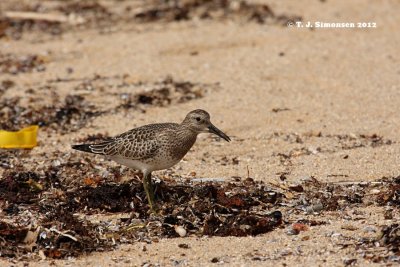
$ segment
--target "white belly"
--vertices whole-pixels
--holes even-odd
[[[127,158],[119,156],[112,156],[111,159],[120,164],[128,167],[134,169],[139,170],[143,172],[150,172],[158,170],[166,169],[171,167],[178,163],[180,160],[162,157],[162,158],[157,157],[153,159],[146,161],[134,160]]]

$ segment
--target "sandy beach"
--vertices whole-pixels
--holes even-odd
[[[36,171],[46,164],[51,165],[59,157],[89,158],[109,171],[120,166],[97,156],[83,155],[71,150],[71,145],[98,133],[113,136],[138,126],[158,122],[181,122],[189,111],[199,108],[207,110],[215,124],[233,139],[229,144],[206,134],[200,135],[195,145],[182,161],[171,169],[154,173],[161,178],[172,172],[175,177],[187,178],[252,179],[269,185],[274,184],[288,197],[286,188],[314,178],[324,184],[343,182],[358,184],[399,177],[400,149],[398,107],[400,103],[400,68],[399,1],[267,1],[247,1],[247,3],[267,5],[275,15],[264,23],[242,19],[247,14],[208,19],[192,18],[186,20],[140,22],[129,20],[91,20],[83,15],[91,23],[66,28],[58,35],[34,29],[22,32],[20,37],[5,34],[0,40],[0,53],[5,67],[5,57],[36,55],[35,67],[25,71],[4,67],[0,73],[0,84],[12,80],[12,87],[0,91],[1,102],[20,96],[19,105],[43,107],[69,95],[84,96],[85,109],[103,112],[77,123],[74,118],[70,126],[45,126],[38,131],[39,146],[28,152],[12,152],[8,167],[0,171],[1,176],[18,164],[25,170]],[[85,253],[75,258],[53,259],[49,257],[41,260],[36,249],[32,253],[36,259],[0,257],[0,265],[7,266],[167,266],[287,266],[397,265],[400,260],[400,252],[383,245],[365,248],[361,244],[363,238],[377,238],[382,228],[400,222],[398,183],[392,202],[378,204],[373,201],[382,188],[365,187],[366,193],[359,202],[341,206],[335,210],[323,210],[312,214],[282,206],[273,207],[270,211],[282,210],[283,224],[271,231],[255,236],[191,236],[159,239],[155,242],[133,242],[102,252]],[[189,93],[170,95],[168,99],[153,105],[139,104],[124,101],[136,93],[164,86],[176,86],[167,80],[191,83]],[[95,1],[117,15],[138,12],[137,1]],[[318,225],[307,224],[307,229],[295,235],[287,233],[294,223],[303,219],[325,222]],[[306,27],[308,22],[355,23],[356,27],[324,28]],[[1,125],[8,128],[29,126],[23,121],[12,124],[6,110],[0,106]],[[9,0],[0,5],[1,12],[18,9],[19,5],[13,6]],[[35,1],[50,10],[61,1]],[[6,201],[1,199],[0,221],[6,215]],[[129,180],[131,172],[124,170],[122,180]],[[289,18],[302,18],[300,27]],[[292,192],[296,199],[302,192]],[[74,179],[73,184],[79,185],[82,181]],[[95,216],[110,215],[108,211]]]

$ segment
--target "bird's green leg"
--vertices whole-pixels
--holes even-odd
[[[152,213],[157,213],[157,208],[155,203],[155,199],[154,190],[151,178],[151,173],[145,173],[143,177],[143,186],[146,193],[150,209]]]

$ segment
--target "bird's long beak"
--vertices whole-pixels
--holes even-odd
[[[210,133],[213,133],[227,141],[228,142],[232,140],[224,133],[212,124],[208,127]]]

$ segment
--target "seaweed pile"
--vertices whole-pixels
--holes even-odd
[[[29,55],[22,56],[18,56],[14,54],[4,54],[0,53],[0,73],[12,74],[25,73],[35,71],[40,72],[45,71],[45,64],[48,60],[46,57],[33,54]]]
[[[161,212],[157,216],[149,215],[142,184],[136,180],[121,184],[111,183],[100,183],[71,188],[62,183],[57,172],[58,167],[51,166],[45,173],[37,172],[7,170],[0,181],[0,207],[2,211],[0,218],[0,246],[1,256],[22,259],[32,257],[38,259],[42,257],[59,258],[74,256],[93,251],[109,250],[122,243],[129,243],[141,241],[148,242],[160,238],[172,238],[182,236],[236,236],[257,235],[271,231],[282,224],[282,213],[273,207],[281,201],[282,195],[275,192],[261,183],[252,182],[251,187],[242,183],[215,184],[207,183],[195,186],[187,184],[172,184],[158,183],[156,189]],[[97,214],[99,218],[104,212],[120,214],[119,219],[94,221],[86,219],[89,215]]]
[[[137,1],[118,1],[118,9],[97,0],[79,1],[64,1],[58,0],[49,2],[35,1],[16,3],[8,0],[4,4],[4,11],[14,11],[23,12],[22,16],[9,16],[0,17],[0,38],[20,39],[26,33],[36,31],[54,36],[58,36],[67,31],[85,29],[98,29],[102,34],[115,28],[120,27],[152,23],[168,23],[176,21],[193,21],[200,20],[231,21],[242,23],[275,24],[286,26],[289,21],[297,21],[302,20],[300,16],[281,14],[277,14],[266,4],[253,3],[243,0],[158,0],[141,2]],[[45,16],[52,13],[51,17]]]
[[[17,130],[27,125],[38,125],[41,127],[51,127],[52,129],[63,133],[75,131],[83,127],[93,118],[103,114],[101,111],[97,111],[93,105],[85,101],[84,97],[77,95],[67,95],[63,100],[57,97],[52,98],[52,104],[39,105],[39,104],[33,101],[22,105],[20,97],[4,98],[0,101],[0,128],[7,130]]]
[[[63,80],[49,81],[44,86],[34,87],[28,89],[29,96],[24,98],[16,96],[12,97],[3,97],[0,101],[0,129],[9,130],[17,130],[28,125],[37,124],[45,130],[51,130],[63,134],[76,131],[85,126],[98,116],[122,111],[135,110],[143,113],[149,107],[156,106],[160,106],[164,107],[169,105],[182,103],[203,97],[208,90],[216,87],[216,85],[195,83],[188,81],[176,81],[171,77],[167,77],[159,81],[151,82],[146,82],[140,81],[133,83],[126,82],[124,77],[105,77],[95,76],[71,86],[71,93],[63,97],[58,94],[57,83],[68,82]],[[100,108],[91,103],[86,95],[86,91],[96,92],[96,97],[106,97],[112,101],[110,106]],[[38,99],[37,94],[44,94],[45,99]],[[112,84],[106,83],[106,80],[112,80]],[[9,86],[3,90],[8,90]]]
[[[286,26],[288,21],[297,21],[302,19],[297,16],[276,15],[267,4],[248,3],[247,1],[239,0],[195,0],[183,1],[161,0],[159,1],[154,1],[154,5],[151,5],[135,15],[136,19],[142,22],[152,22],[159,21],[166,22],[192,20],[233,20],[245,22],[255,22],[261,24],[270,23],[281,24]]]
[[[330,219],[319,215],[323,213],[373,206],[385,207],[388,211],[384,216],[388,218],[398,211],[400,203],[400,177],[384,178],[376,182],[342,183],[333,183],[321,182],[312,177],[296,185],[288,184],[284,181],[278,184],[267,184],[248,178],[235,177],[233,180],[221,183],[181,181],[168,179],[156,179],[156,195],[160,210],[159,214],[149,214],[149,209],[139,176],[119,167],[108,167],[94,160],[69,156],[52,155],[54,160],[32,170],[19,166],[6,169],[0,181],[0,244],[1,257],[21,259],[62,258],[97,251],[111,250],[121,244],[137,242],[154,242],[161,238],[176,238],[186,236],[254,236],[285,227],[289,229],[288,234],[295,235],[312,227],[330,224]],[[398,253],[399,231],[398,223],[382,227],[380,235],[372,239],[353,239],[351,245],[366,251],[365,257],[381,255],[379,261],[389,261]],[[121,176],[131,176],[135,178],[125,183],[116,183]],[[385,254],[374,252],[377,242],[386,250]],[[101,136],[87,138],[105,138]]]

